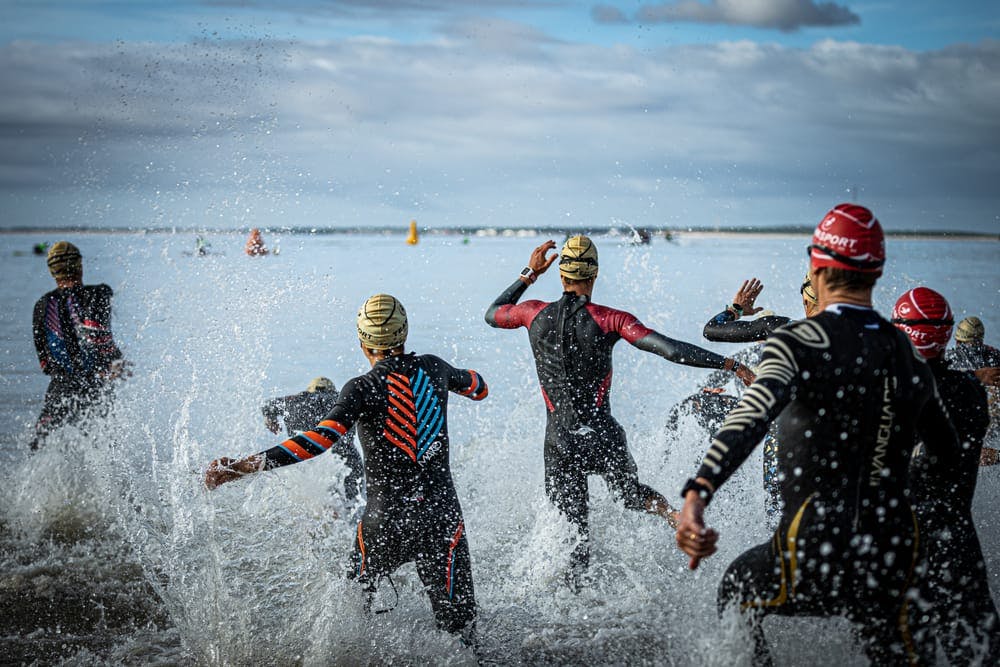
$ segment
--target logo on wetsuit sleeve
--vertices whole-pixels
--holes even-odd
[[[444,425],[444,416],[434,387],[421,367],[412,380],[408,376],[398,373],[389,373],[387,377],[387,415],[383,434],[386,439],[405,453],[413,462],[423,464],[442,448],[437,439]]]

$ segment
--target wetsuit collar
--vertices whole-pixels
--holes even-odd
[[[853,304],[841,303],[834,303],[826,307],[823,311],[833,313],[840,316],[853,315],[864,321],[864,328],[869,329],[878,329],[880,319],[873,307]]]

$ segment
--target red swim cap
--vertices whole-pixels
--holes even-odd
[[[868,208],[853,204],[845,203],[837,206],[827,213],[814,232],[809,250],[812,269],[828,267],[881,275],[885,257],[884,235],[879,222]]]
[[[926,358],[935,358],[943,353],[951,335],[954,322],[952,312],[947,301],[940,293],[925,287],[917,287],[905,293],[897,300],[892,313],[892,323],[907,334],[916,349]]]

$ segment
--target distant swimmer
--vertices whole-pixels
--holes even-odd
[[[201,235],[197,235],[195,242],[195,254],[198,256],[204,256],[208,254],[211,244],[204,239]]]
[[[367,488],[367,504],[355,538],[353,576],[373,595],[379,582],[405,563],[415,562],[417,573],[428,595],[438,626],[475,647],[476,605],[466,527],[450,470],[447,413],[449,391],[479,401],[489,394],[485,380],[474,370],[456,369],[438,357],[404,352],[409,325],[402,304],[392,296],[379,294],[368,299],[358,312],[357,329],[362,351],[373,370],[347,382],[331,412],[312,429],[300,433],[270,449],[239,460],[224,458],[211,462],[205,477],[209,489],[246,475],[304,461],[330,450],[357,424],[363,449]]]
[[[263,256],[268,254],[269,252],[263,241],[261,233],[258,228],[252,228],[245,246],[245,253],[250,256]]]
[[[33,338],[41,370],[51,377],[30,447],[35,450],[52,431],[61,426],[74,423],[86,415],[101,413],[110,399],[112,381],[129,373],[127,364],[113,338],[111,328],[111,306],[112,290],[107,284],[83,285],[83,259],[77,246],[65,241],[58,241],[47,252],[47,266],[58,287],[40,298],[35,305],[33,315]]]
[[[575,526],[581,538],[573,554],[569,582],[575,587],[589,562],[588,475],[602,475],[611,491],[630,509],[658,515],[674,525],[676,512],[659,492],[638,481],[637,466],[628,449],[624,430],[611,414],[612,349],[621,338],[641,350],[654,353],[676,363],[703,368],[725,369],[749,384],[753,374],[737,362],[688,343],[671,339],[643,325],[633,314],[592,303],[591,297],[598,272],[597,248],[587,236],[575,236],[567,240],[560,253],[546,256],[556,245],[550,240],[535,249],[520,277],[491,304],[484,317],[491,326],[506,329],[526,327],[547,412],[544,451],[546,494],[553,505]],[[555,302],[530,300],[517,304],[526,289],[558,259],[563,295]]]
[[[267,402],[262,409],[266,427],[274,434],[280,431],[279,419],[283,419],[288,437],[310,429],[320,422],[332,409],[339,397],[339,393],[331,380],[325,377],[317,377],[310,382],[306,390],[298,393],[273,399]],[[348,468],[348,473],[344,481],[344,497],[349,501],[361,498],[363,493],[364,471],[362,460],[354,444],[355,428],[353,427],[335,442],[331,450],[342,457]]]
[[[756,278],[745,280],[737,291],[731,303],[722,311],[709,320],[704,327],[703,334],[709,341],[742,343],[763,341],[775,330],[791,321],[789,317],[764,313],[762,308],[754,304],[765,286]],[[764,486],[767,493],[765,511],[771,523],[778,519],[781,507],[778,465],[779,447],[776,424],[772,425],[764,439],[763,454],[763,472]],[[799,289],[804,313],[807,318],[820,313],[812,279],[808,271]],[[760,364],[761,345],[757,345],[750,349],[734,355],[739,361],[754,369]],[[716,373],[709,377],[708,387],[719,386],[723,379]],[[744,315],[761,315],[754,320],[743,320]],[[736,386],[737,394],[742,396],[742,387]]]
[[[49,244],[46,242],[41,242],[33,245],[33,254],[41,256],[47,254]]]
[[[779,415],[782,518],[771,540],[742,553],[725,571],[717,599],[720,608],[732,603],[753,621],[754,665],[772,664],[759,617],[768,614],[815,616],[843,615],[856,624],[863,648],[873,665],[910,663],[918,658],[910,627],[912,612],[908,598],[919,547],[917,523],[908,499],[908,471],[914,440],[919,433],[931,456],[950,455],[960,444],[936,389],[932,372],[905,335],[872,310],[871,293],[885,261],[884,238],[880,224],[866,207],[841,203],[825,215],[814,233],[809,250],[814,285],[822,313],[781,327],[766,338],[757,377],[717,433],[694,479],[685,483],[677,544],[691,559],[691,568],[716,551],[717,532],[705,526],[704,513],[715,494],[744,462]]]
[[[996,447],[1000,447],[1000,350],[984,343],[985,327],[980,318],[973,316],[964,319],[958,323],[955,333],[956,346],[947,354],[955,369],[972,371],[987,388],[990,410],[991,423],[985,440]]]
[[[985,388],[969,371],[952,370],[944,354],[953,326],[952,312],[947,300],[939,293],[923,286],[906,291],[896,302],[891,321],[908,335],[916,350],[925,358],[936,380],[937,389],[960,438],[961,447],[937,456],[929,455],[924,446],[918,447],[910,467],[912,497],[920,526],[925,562],[919,584],[918,611],[912,615],[926,664],[936,663],[937,643],[943,649],[949,664],[1000,664],[1000,620],[990,592],[988,573],[972,514],[972,503],[977,483],[978,469],[984,449],[983,440],[989,420]],[[996,450],[992,450],[991,462],[996,464]],[[988,653],[982,654],[982,646],[988,646]]]

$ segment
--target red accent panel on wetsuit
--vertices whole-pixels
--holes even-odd
[[[541,387],[541,391],[544,401],[549,412],[554,412],[555,408],[544,388],[545,387]]]
[[[615,332],[628,342],[632,344],[654,331],[644,325],[633,315],[627,312],[588,302],[586,306],[587,310],[604,333]]]
[[[603,404],[611,384],[612,378],[612,372],[609,372],[599,387],[596,399],[596,403],[597,407],[601,407]]]
[[[500,328],[509,329],[514,329],[522,326],[529,327],[534,319],[549,303],[536,300],[530,300],[519,304],[502,305],[496,311],[494,315],[495,325]]]

